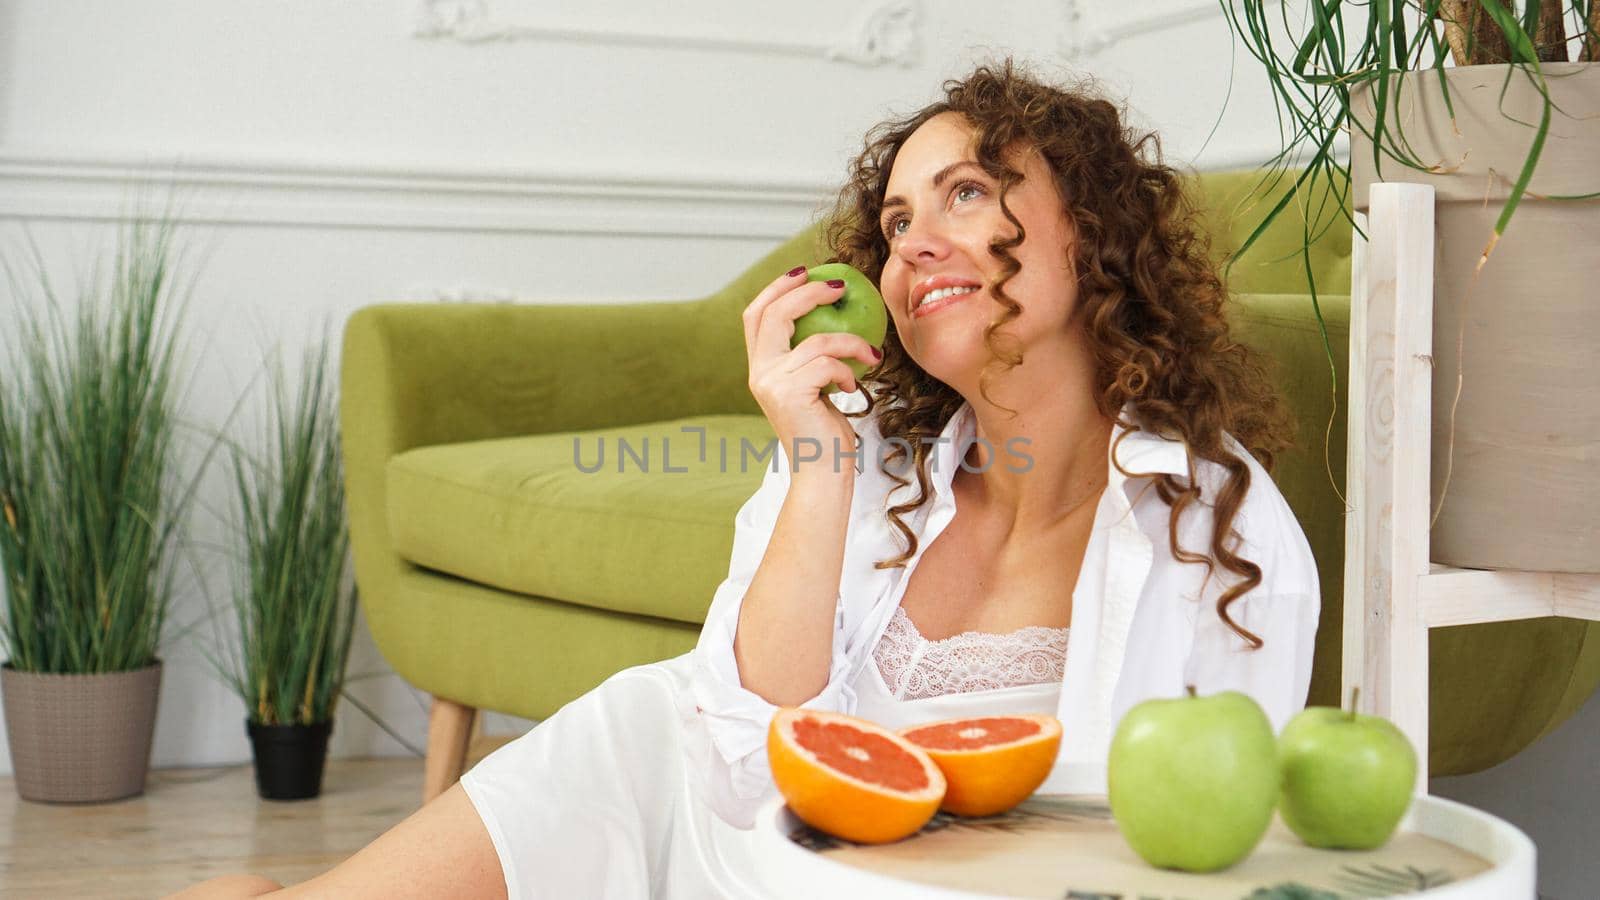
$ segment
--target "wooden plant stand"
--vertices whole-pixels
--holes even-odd
[[[1360,684],[1360,712],[1388,717],[1410,738],[1419,756],[1418,793],[1427,793],[1429,670],[1429,628],[1552,616],[1600,621],[1600,575],[1459,569],[1429,561],[1434,239],[1434,187],[1407,183],[1384,183],[1371,186],[1369,213],[1355,215],[1371,240],[1353,239],[1347,466],[1348,476],[1344,594],[1343,697]]]

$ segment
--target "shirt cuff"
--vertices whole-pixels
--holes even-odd
[[[692,682],[696,704],[717,755],[727,767],[727,776],[734,796],[748,800],[763,795],[772,784],[766,749],[771,720],[778,708],[753,692],[731,682],[705,654],[697,651]],[[800,704],[801,708],[853,714],[858,698],[850,685],[849,659],[835,650],[827,684],[817,695]],[[835,633],[835,648],[842,646],[843,636]]]

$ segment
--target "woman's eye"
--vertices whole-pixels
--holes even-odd
[[[952,195],[957,202],[975,198],[984,194],[984,188],[979,184],[972,182],[964,182],[957,186]],[[882,228],[885,239],[891,240],[902,233],[900,226],[907,224],[908,218],[902,214],[898,214],[886,220]]]

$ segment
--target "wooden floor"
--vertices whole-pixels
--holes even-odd
[[[110,804],[52,805],[21,800],[11,778],[0,778],[0,896],[8,898],[157,898],[217,875],[251,871],[291,885],[327,870],[420,808],[423,762],[417,758],[329,760],[319,799],[290,802],[262,801],[257,794],[252,766],[151,770],[144,795]],[[473,746],[468,766],[502,741]]]

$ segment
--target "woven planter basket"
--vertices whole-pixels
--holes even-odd
[[[159,660],[143,669],[105,674],[48,674],[17,672],[7,663],[0,671],[0,688],[3,692],[7,736],[19,795],[25,800],[54,803],[88,803],[114,801],[143,793],[150,760],[162,665]]]

